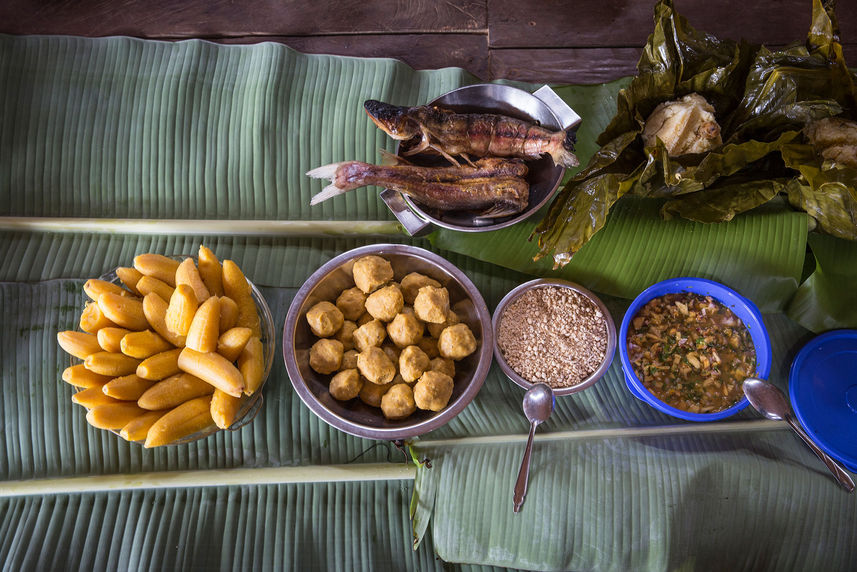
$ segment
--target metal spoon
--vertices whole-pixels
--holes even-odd
[[[525,394],[523,401],[523,410],[527,418],[531,422],[528,440],[517,479],[514,489],[514,513],[519,512],[522,506],[527,492],[531,453],[535,432],[538,425],[547,420],[553,411],[555,399],[551,388],[543,383],[538,383],[529,388]]]
[[[763,380],[755,378],[748,378],[743,383],[744,392],[752,406],[766,417],[775,420],[785,420],[813,451],[825,464],[844,488],[849,492],[853,492],[855,487],[853,480],[838,463],[818,447],[793,417],[790,406],[784,394],[775,386]]]

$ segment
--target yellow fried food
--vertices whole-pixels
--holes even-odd
[[[384,324],[379,320],[374,319],[358,327],[353,333],[352,338],[353,342],[356,349],[361,352],[371,347],[377,347],[382,344],[386,336],[386,330]]]
[[[216,351],[230,361],[235,361],[240,355],[248,342],[252,336],[252,332],[249,328],[236,326],[223,333],[217,340]]]
[[[222,267],[216,255],[208,248],[201,244],[198,253],[198,269],[204,283],[211,295],[222,296],[224,295],[222,280]]]
[[[388,335],[395,345],[401,348],[416,344],[422,338],[424,331],[424,323],[416,317],[413,312],[398,313],[386,327]]]
[[[363,385],[363,382],[357,369],[347,369],[339,372],[332,377],[329,386],[329,393],[336,399],[342,401],[346,401],[354,398],[358,396]]]
[[[411,415],[416,409],[413,391],[407,384],[401,383],[393,385],[384,395],[381,400],[381,409],[383,414],[387,419],[394,420],[404,419]]]
[[[220,332],[221,334],[235,326],[238,318],[238,307],[234,300],[223,295],[220,299],[220,307],[221,311],[220,318]]]
[[[213,421],[210,411],[211,396],[207,395],[184,402],[162,416],[149,428],[144,446],[148,448],[165,445],[198,432],[210,426]]]
[[[149,410],[159,410],[170,409],[194,398],[206,395],[211,395],[215,390],[214,386],[193,375],[183,372],[171,376],[155,383],[139,396],[137,403],[141,408]]]
[[[116,270],[117,277],[130,291],[136,295],[142,296],[143,295],[136,286],[143,275],[136,269],[129,267],[118,267]]]
[[[102,313],[110,320],[118,326],[134,331],[146,329],[149,326],[144,314],[141,300],[135,297],[121,295],[110,292],[106,292],[99,295],[98,301],[98,305]]]
[[[365,313],[365,304],[366,296],[360,288],[355,287],[344,290],[337,298],[335,305],[342,313],[346,320],[356,321]]]
[[[165,317],[165,322],[168,330],[178,335],[187,336],[189,330],[198,306],[196,296],[192,288],[186,284],[178,284],[171,296]]]
[[[138,407],[136,403],[130,402],[117,402],[97,406],[89,410],[86,416],[87,422],[94,427],[101,429],[114,430],[120,430],[132,420],[147,412]]]
[[[460,319],[454,311],[451,310],[447,312],[446,319],[443,323],[428,323],[427,326],[429,333],[432,337],[438,338],[443,330],[447,327],[460,323]]]
[[[121,352],[121,341],[127,333],[132,333],[128,329],[116,327],[106,327],[98,330],[96,335],[98,343],[104,351],[113,352]]]
[[[413,395],[417,407],[424,410],[439,411],[446,407],[452,394],[454,385],[452,378],[445,374],[437,371],[429,370],[424,373],[419,379],[413,389]]]
[[[327,301],[323,301],[317,303],[309,309],[306,315],[306,319],[314,335],[325,338],[333,336],[342,326],[344,322],[344,315],[335,305]]]
[[[437,342],[437,339],[430,337],[423,337],[415,344],[422,350],[426,353],[430,359],[434,359],[440,355]]]
[[[193,259],[188,257],[183,260],[179,265],[176,271],[175,281],[177,286],[181,284],[188,284],[194,291],[198,304],[201,304],[210,297],[209,291],[202,279]]]
[[[354,348],[354,342],[353,335],[357,328],[357,324],[354,322],[349,320],[345,320],[340,328],[333,337],[342,343],[345,351],[348,351]]]
[[[339,369],[344,351],[342,343],[337,340],[323,338],[314,343],[310,348],[309,361],[309,365],[315,371],[321,374],[331,374]]]
[[[143,296],[145,296],[151,293],[155,293],[165,301],[169,301],[175,289],[174,287],[158,279],[151,276],[144,276],[137,282],[137,287]]]
[[[236,302],[238,309],[238,316],[236,325],[250,328],[254,335],[261,336],[261,327],[257,309],[252,296],[252,290],[245,276],[237,264],[230,260],[224,260],[222,266],[223,273],[222,275],[224,294]]]
[[[178,367],[183,371],[198,377],[219,389],[235,397],[240,397],[245,387],[243,376],[235,365],[216,352],[202,353],[185,347],[181,352],[178,359]]]
[[[66,352],[80,359],[85,359],[90,355],[102,351],[96,336],[89,333],[73,331],[64,331],[57,334],[57,340],[61,348]]]
[[[259,337],[251,337],[245,346],[237,361],[238,367],[244,379],[245,386],[244,394],[251,395],[257,391],[263,382],[265,370],[264,347]]]
[[[403,349],[398,359],[399,372],[405,382],[410,383],[419,379],[430,366],[430,360],[426,353],[421,350],[418,346],[412,345]]]
[[[77,364],[66,368],[62,374],[62,380],[71,385],[76,387],[87,388],[96,386],[101,387],[108,382],[113,379],[113,377],[99,374],[92,372],[86,368],[84,364]]]
[[[228,394],[219,389],[214,391],[210,405],[210,410],[211,416],[215,424],[221,429],[228,429],[235,421],[242,405],[244,397],[235,397]]]
[[[442,323],[446,321],[449,310],[449,294],[446,288],[439,288],[431,286],[423,286],[418,292],[413,305],[416,316],[425,322],[434,323]]]
[[[431,359],[428,370],[437,371],[445,374],[454,379],[455,375],[455,368],[454,361],[450,359],[441,357],[438,357]]]
[[[358,351],[353,349],[344,351],[340,366],[340,370],[351,369],[357,369],[357,361]]]
[[[92,302],[86,305],[80,319],[79,323],[80,329],[86,332],[96,334],[100,329],[108,327],[116,327],[116,325],[104,315],[97,303]]]
[[[104,394],[101,387],[94,386],[75,393],[72,396],[72,401],[77,404],[89,409],[102,405],[116,403],[121,403],[121,401]]]
[[[175,275],[180,262],[162,255],[153,253],[138,254],[134,259],[133,264],[134,268],[144,275],[156,278],[166,283],[170,286],[175,287]]]
[[[99,279],[89,279],[84,284],[83,288],[86,295],[93,301],[97,302],[100,295],[106,293],[110,293],[123,296],[131,296],[131,293],[116,284]]]
[[[180,372],[178,362],[182,349],[180,348],[175,348],[154,355],[144,360],[136,367],[135,372],[140,378],[151,380],[160,380]]]
[[[359,399],[364,403],[372,407],[380,408],[383,396],[394,384],[391,382],[384,384],[377,384],[368,382],[364,382],[358,395]]]
[[[393,279],[394,275],[390,262],[380,256],[370,255],[359,259],[354,263],[352,272],[355,285],[367,295]]]
[[[111,380],[101,387],[104,394],[115,399],[130,401],[135,401],[148,389],[156,382],[141,378],[135,374],[129,374],[129,375],[118,377]]]
[[[403,308],[404,302],[401,290],[397,285],[390,285],[378,289],[367,296],[365,304],[366,311],[376,319],[386,322],[391,321]]]
[[[148,432],[152,425],[166,413],[166,411],[149,411],[133,419],[124,426],[122,428],[120,432],[121,437],[129,441],[141,441],[146,439]]]
[[[477,347],[477,343],[474,335],[468,326],[462,322],[453,326],[448,327],[443,330],[438,340],[438,349],[441,356],[449,359],[458,360],[462,359],[473,353]]]
[[[195,312],[186,339],[186,347],[205,353],[215,351],[218,346],[218,339],[220,335],[220,299],[216,296],[211,296],[204,301]]]
[[[84,364],[87,369],[95,373],[112,377],[117,377],[134,373],[141,361],[141,360],[119,353],[107,352],[102,351],[91,354],[85,358]]]
[[[186,336],[175,333],[168,328],[166,322],[166,315],[169,307],[167,302],[155,293],[148,293],[143,300],[143,310],[149,324],[158,334],[175,346],[182,347],[186,344]]]
[[[358,354],[357,363],[360,373],[369,381],[376,384],[384,384],[392,381],[396,373],[396,367],[387,355],[381,348],[375,347],[371,347]]]
[[[123,354],[140,359],[144,359],[156,354],[174,348],[172,344],[151,330],[145,330],[138,332],[130,332],[124,336],[120,342],[120,350]]]
[[[402,291],[405,303],[409,305],[413,305],[419,290],[424,286],[432,286],[438,288],[442,286],[439,282],[425,275],[415,272],[411,272],[402,278],[401,283]]]

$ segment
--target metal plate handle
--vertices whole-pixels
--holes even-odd
[[[581,117],[556,94],[548,85],[544,85],[533,93],[533,95],[547,105],[560,122],[562,129],[567,130],[571,128],[576,128],[582,121]]]
[[[410,209],[400,193],[391,189],[384,189],[380,195],[381,199],[385,202],[395,216],[409,234],[414,237],[423,236],[429,233],[433,230],[433,225],[418,216]]]

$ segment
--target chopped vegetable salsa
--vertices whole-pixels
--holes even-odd
[[[742,382],[756,372],[755,349],[748,329],[734,313],[713,297],[690,293],[674,293],[651,299],[632,319],[628,334],[628,354],[635,373],[646,388],[662,401],[675,408],[694,413],[713,413],[730,407],[743,397]]]

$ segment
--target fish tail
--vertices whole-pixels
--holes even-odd
[[[340,186],[336,184],[337,173],[339,169],[352,162],[339,162],[318,167],[307,172],[306,175],[312,178],[330,180],[330,184],[323,188],[321,192],[315,195],[311,199],[310,204],[314,205],[338,195],[343,194],[358,187],[354,186]]]
[[[555,164],[567,167],[575,167],[579,165],[579,161],[574,152],[574,146],[576,142],[576,136],[571,130],[565,132],[564,137],[560,145],[557,145],[549,152]]]

